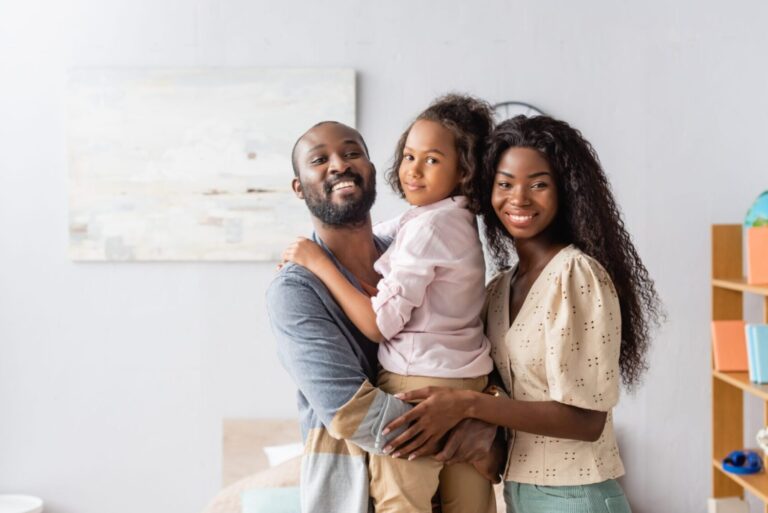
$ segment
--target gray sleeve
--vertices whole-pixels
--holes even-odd
[[[410,409],[409,405],[373,387],[369,382],[361,366],[359,357],[350,345],[350,338],[336,322],[309,281],[288,269],[284,269],[271,285],[267,293],[267,306],[280,360],[320,420],[332,436],[349,440],[370,452],[379,452],[385,441],[394,437],[394,432],[383,438],[381,432],[388,423]]]

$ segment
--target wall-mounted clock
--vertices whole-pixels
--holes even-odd
[[[493,106],[495,120],[497,123],[509,119],[518,115],[523,115],[530,117],[544,114],[541,110],[527,103],[515,101],[508,101],[499,103]]]

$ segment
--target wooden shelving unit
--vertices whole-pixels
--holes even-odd
[[[714,497],[743,496],[745,489],[762,500],[765,504],[764,511],[768,513],[768,473],[764,472],[749,476],[740,476],[725,472],[722,468],[721,461],[730,451],[744,447],[743,427],[743,393],[747,393],[764,400],[764,423],[768,426],[768,385],[759,385],[751,383],[746,372],[721,372],[712,370],[713,492]],[[747,293],[763,296],[763,312],[764,322],[768,322],[768,285],[747,285],[742,268],[742,225],[712,225],[712,320],[738,320],[743,318],[743,295]],[[755,442],[751,441],[747,445],[754,446]]]

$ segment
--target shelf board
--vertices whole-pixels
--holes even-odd
[[[723,470],[721,460],[713,459],[713,464],[716,469],[724,474],[748,491],[757,497],[765,503],[768,504],[768,473],[764,470],[757,474],[745,475],[732,474]]]
[[[753,383],[749,380],[749,376],[747,372],[729,372],[713,371],[713,376],[731,385],[739,388],[753,395],[768,401],[768,384],[762,385]]]
[[[741,278],[737,279],[713,279],[711,284],[715,287],[731,290],[754,293],[760,295],[768,296],[768,284],[751,285],[747,283],[745,278]]]

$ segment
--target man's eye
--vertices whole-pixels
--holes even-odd
[[[310,163],[310,164],[315,165],[324,163],[327,160],[326,157],[322,156],[320,157],[316,157],[316,158],[311,160]]]
[[[353,152],[347,152],[345,155],[346,158],[358,158],[360,155],[360,153],[356,151],[351,151]]]

